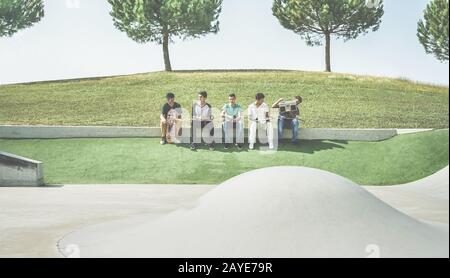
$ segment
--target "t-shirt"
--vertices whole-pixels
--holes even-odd
[[[225,111],[226,115],[231,118],[236,118],[240,115],[239,114],[243,112],[243,111],[242,107],[238,104],[234,105],[234,106],[228,103],[223,106],[222,110]]]
[[[197,103],[194,103],[192,111],[194,120],[208,121],[212,120],[212,114],[211,105],[207,103],[202,107],[200,104],[201,103],[195,102]]]
[[[250,105],[248,109],[248,114],[249,120],[253,121],[257,121],[261,123],[266,123],[267,120],[266,115],[270,110],[269,111],[269,106],[265,103],[261,104],[258,108],[255,103],[254,103]]]
[[[171,111],[173,109],[177,110],[178,113],[181,114],[181,105],[175,102],[173,106],[171,106],[167,103],[166,103],[162,106],[162,110],[161,114],[165,117],[163,118],[167,118],[169,111]]]

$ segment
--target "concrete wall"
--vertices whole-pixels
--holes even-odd
[[[0,126],[0,138],[19,139],[46,139],[69,138],[123,138],[131,137],[136,138],[155,137],[160,136],[160,128],[132,127],[94,127],[72,126],[7,126]]]
[[[155,138],[160,137],[160,129],[147,127],[90,127],[50,126],[0,126],[0,138],[9,139],[46,139],[69,138]],[[391,138],[403,132],[396,129],[309,129],[308,128],[300,130],[300,139],[307,140],[333,140],[356,141],[379,141]],[[291,137],[291,130],[285,130],[283,137],[287,139]],[[220,134],[220,129],[216,129],[216,134]],[[188,128],[184,134],[190,134]],[[423,130],[414,130],[414,132],[425,131]]]
[[[40,186],[44,185],[43,162],[36,161],[4,152],[0,152],[0,186]]]

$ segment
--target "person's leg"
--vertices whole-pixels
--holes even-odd
[[[196,144],[197,144],[199,140],[198,135],[198,129],[201,128],[201,125],[199,121],[193,121],[195,120],[191,121],[191,149],[194,150],[196,149]]]
[[[182,136],[182,132],[180,131],[182,131],[181,126],[182,128],[182,121],[181,119],[177,119],[176,122],[175,130],[176,132],[176,136],[178,137]]]
[[[256,141],[257,126],[257,122],[252,121],[250,122],[249,131],[249,141],[250,149],[253,149],[254,145]]]
[[[266,125],[266,129],[268,141],[269,147],[271,149],[275,148],[274,147],[274,133],[273,126],[271,122],[267,122]]]
[[[244,126],[242,121],[238,121],[240,122],[236,122],[236,142],[239,148],[241,148],[243,143],[244,143],[245,139],[244,138]]]
[[[167,123],[162,123],[164,122],[160,121],[161,135],[162,133],[161,138],[161,144],[165,144],[166,143],[167,127]]]
[[[299,121],[298,119],[294,119],[291,121],[292,137],[292,143],[296,143],[298,138],[299,128]]]
[[[284,127],[285,118],[280,116],[280,118],[278,120],[278,140],[282,140],[283,139],[283,135]]]
[[[223,127],[224,125],[225,146],[226,145],[228,145],[232,143],[233,141],[233,126],[232,122],[228,121],[225,121]]]
[[[208,146],[210,150],[213,150],[214,148],[214,125],[212,121],[202,121],[201,123],[202,133],[202,137],[204,136],[203,140]]]

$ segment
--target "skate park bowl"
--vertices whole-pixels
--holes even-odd
[[[22,186],[26,187],[31,186],[40,186],[44,185],[43,162],[37,161],[5,152],[0,152],[0,186],[11,186],[18,187]]]
[[[398,210],[379,199],[362,187],[343,177],[321,170],[302,167],[273,167],[248,172],[230,179],[203,195],[192,208],[181,209],[159,217],[143,216],[95,225],[68,234],[59,241],[58,246],[60,253],[64,255],[64,250],[76,246],[79,250],[81,257],[172,258],[186,257],[195,258],[226,258],[230,257],[247,258],[319,258],[350,257],[354,258],[449,257],[449,241],[448,224],[438,224],[417,219]],[[448,192],[448,182],[442,186],[439,192]]]

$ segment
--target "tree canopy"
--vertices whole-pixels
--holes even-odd
[[[0,37],[8,36],[12,36],[20,30],[30,27],[41,20],[44,15],[44,5],[42,0],[0,0]]]
[[[117,29],[127,34],[130,38],[139,43],[155,42],[163,45],[164,58],[165,62],[166,70],[170,71],[171,67],[168,44],[176,37],[183,39],[193,38],[197,38],[210,33],[217,33],[219,29],[219,17],[222,5],[222,0],[108,0],[112,7],[111,14]]]
[[[326,71],[331,71],[330,51],[331,37],[341,38],[347,41],[355,38],[370,31],[378,31],[384,11],[382,1],[348,0],[274,0],[273,7],[273,13],[283,27],[293,31],[301,36],[309,46],[315,46],[322,45],[325,40],[326,50]]]
[[[432,0],[427,6],[424,12],[424,19],[419,21],[418,26],[418,32],[417,34],[419,41],[424,47],[427,54],[432,54],[440,61],[449,61],[449,0]]]

